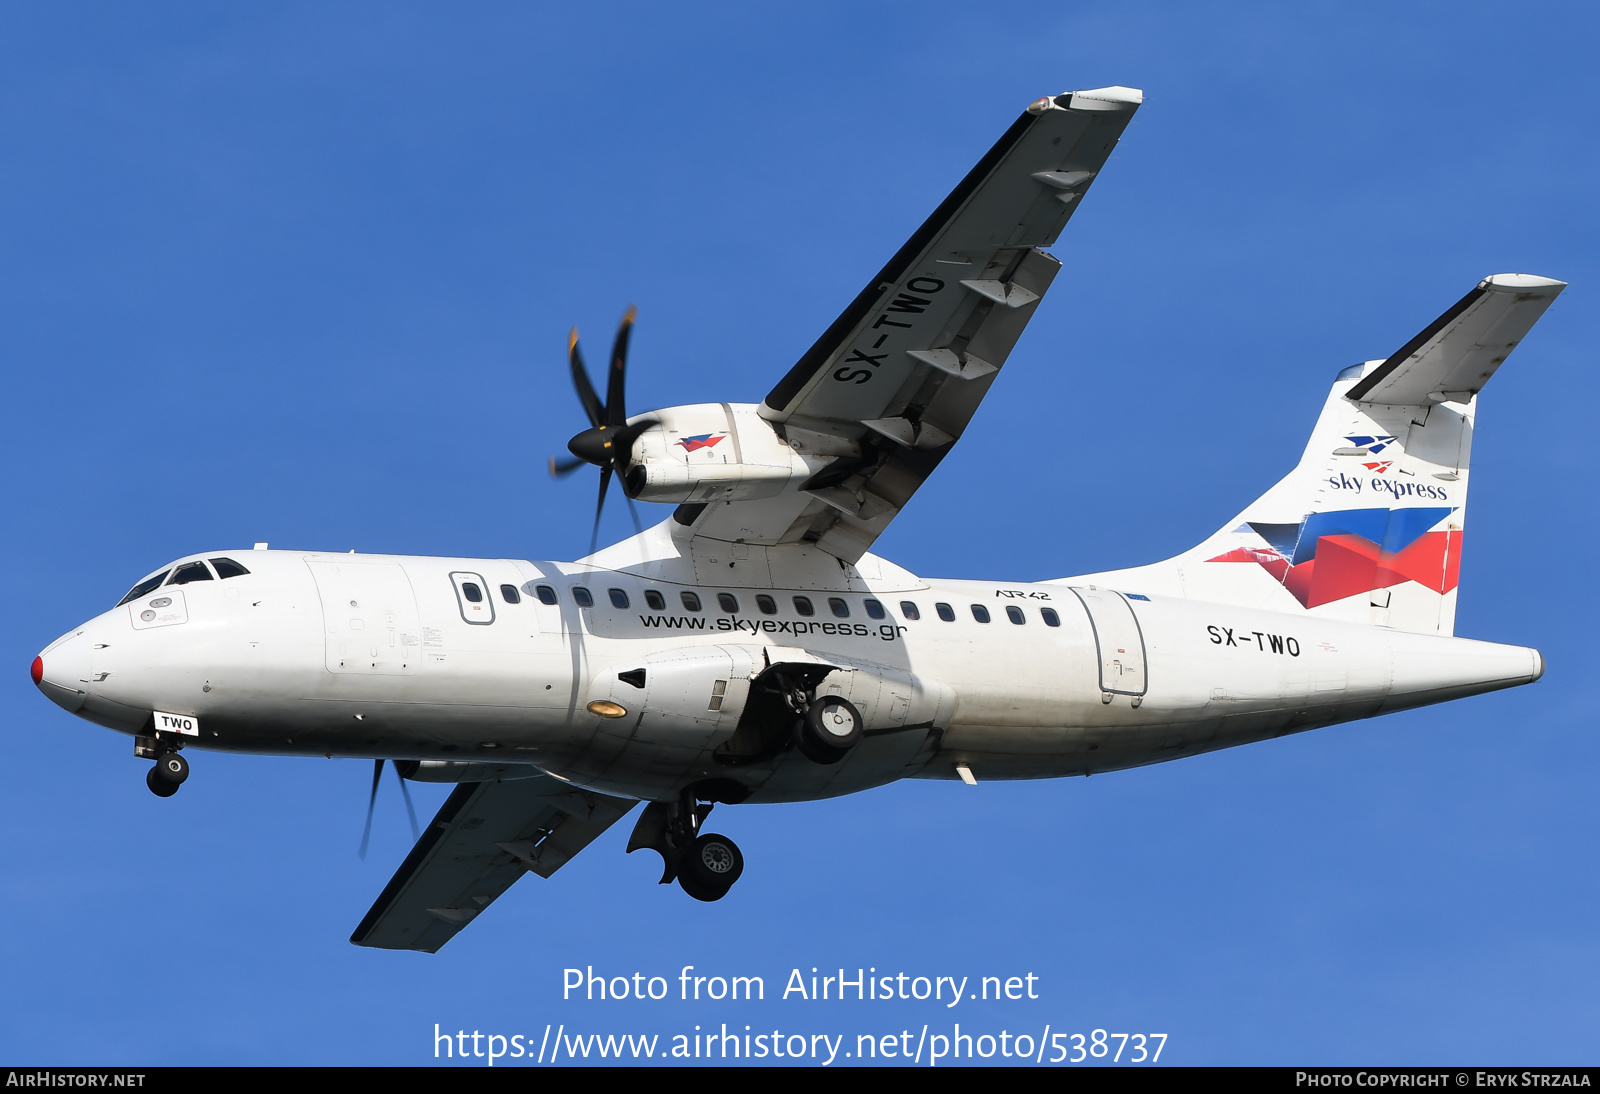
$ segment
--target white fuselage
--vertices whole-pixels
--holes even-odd
[[[489,770],[464,764],[530,764],[565,780],[611,794],[668,801],[696,782],[733,779],[757,802],[826,798],[907,777],[955,778],[961,763],[978,779],[1055,777],[1131,767],[1528,682],[1544,671],[1537,650],[1278,613],[1052,583],[925,581],[885,565],[883,581],[858,576],[843,589],[675,584],[582,564],[250,550],[234,553],[251,573],[160,589],[95,618],[44,650],[42,688],[61,706],[107,727],[148,735],[153,711],[193,717],[198,727],[184,745],[245,752],[384,757],[425,761],[423,777],[473,778]],[[758,712],[751,682],[781,664],[809,665],[863,712],[868,735],[841,763],[819,766],[786,745],[730,750],[743,712]],[[625,715],[606,719],[587,709],[601,699],[621,705]],[[594,606],[580,607],[574,588],[587,589]],[[643,669],[644,686],[618,676]]]

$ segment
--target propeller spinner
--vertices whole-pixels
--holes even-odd
[[[658,422],[651,417],[628,425],[625,405],[626,364],[629,341],[637,309],[630,305],[620,324],[613,347],[607,381],[606,401],[601,403],[589,378],[582,356],[576,326],[569,333],[569,363],[574,386],[591,426],[570,439],[568,448],[575,458],[563,460],[551,457],[548,464],[553,477],[564,477],[588,463],[602,470],[590,551],[594,552],[601,516],[613,472],[625,477],[633,441],[644,431]],[[642,529],[630,497],[628,503],[636,525]]]

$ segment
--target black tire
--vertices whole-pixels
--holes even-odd
[[[799,744],[801,752],[814,762],[826,765],[839,762],[864,736],[864,721],[858,709],[847,700],[835,695],[822,695],[812,701],[799,730]]]
[[[157,757],[153,770],[155,778],[169,784],[175,789],[189,777],[189,765],[177,752],[164,752]]]
[[[159,778],[155,766],[147,772],[146,784],[152,793],[163,798],[173,796],[178,790],[178,784],[169,783]]]
[[[703,900],[720,898],[741,876],[743,868],[742,854],[733,841],[719,834],[707,833],[696,838],[685,851],[679,866],[680,882],[691,895]],[[715,892],[715,896],[700,896],[695,890]]]
[[[728,890],[704,886],[699,882],[690,877],[680,873],[677,878],[680,888],[688,895],[699,901],[712,902],[719,900],[726,895]]]

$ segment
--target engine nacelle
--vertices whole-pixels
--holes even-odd
[[[634,440],[626,480],[628,494],[641,500],[670,503],[696,503],[767,498],[799,484],[832,461],[834,455],[803,455],[780,437],[769,422],[759,416],[757,404],[706,403],[675,407],[650,413],[659,421]]]

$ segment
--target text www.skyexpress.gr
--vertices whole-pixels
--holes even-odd
[[[885,623],[875,627],[865,624],[816,620],[752,619],[725,616],[710,617],[691,615],[639,615],[644,628],[674,631],[710,631],[730,633],[811,635],[816,634],[867,637],[876,637],[884,641],[894,641],[907,629],[903,626]]]

